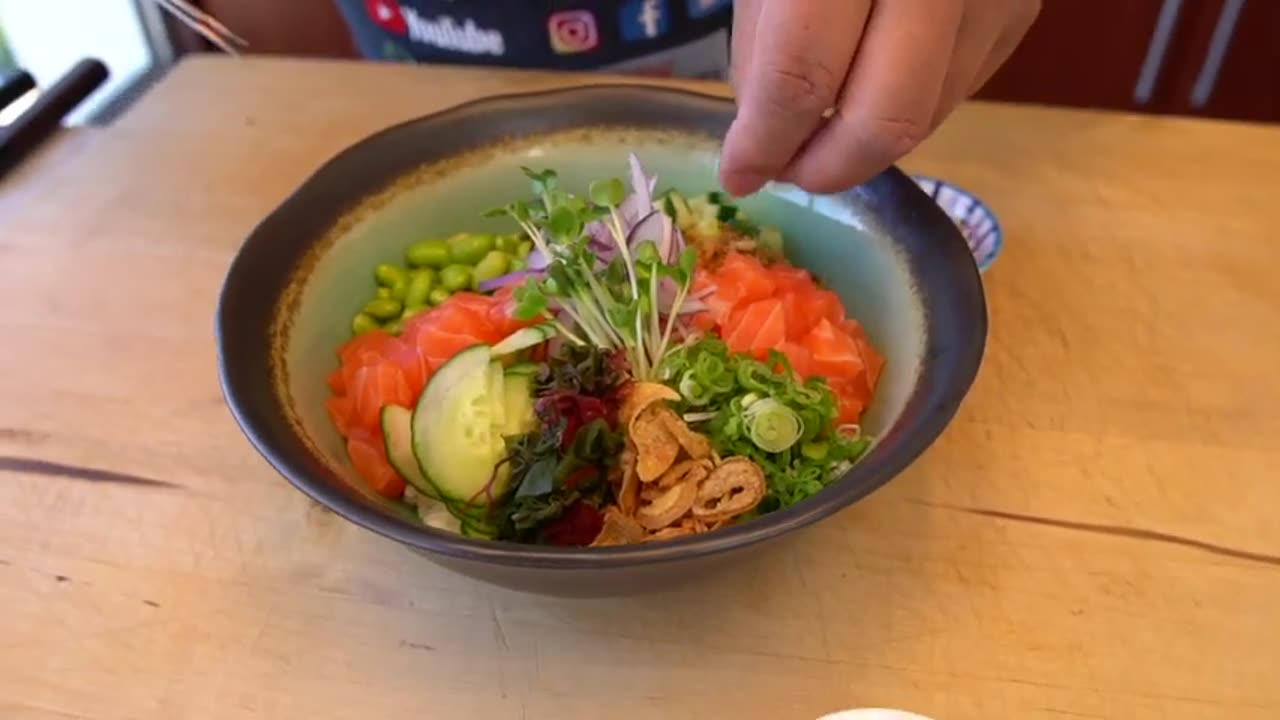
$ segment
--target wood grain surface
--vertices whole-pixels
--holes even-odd
[[[650,598],[572,602],[507,593],[458,577],[309,503],[261,460],[236,428],[218,391],[212,333],[215,298],[230,258],[250,229],[327,157],[378,128],[481,95],[586,80],[577,77],[262,59],[238,62],[214,58],[188,61],[113,128],[69,133],[0,185],[0,711],[5,720],[248,718],[811,718],[851,705],[907,708],[942,720],[1211,718],[1261,720],[1280,718],[1280,523],[1280,229],[1280,131],[1241,125],[971,104],[903,165],[966,185],[992,204],[1006,228],[1006,250],[986,277],[993,321],[986,363],[966,405],[940,441],[910,470],[863,503],[715,579]]]

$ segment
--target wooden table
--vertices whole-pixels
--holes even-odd
[[[910,470],[864,503],[713,581],[636,601],[570,602],[511,594],[468,581],[310,504],[254,453],[227,413],[217,387],[211,326],[215,297],[230,257],[253,225],[332,153],[381,127],[476,96],[582,79],[366,65],[208,59],[188,62],[112,129],[70,132],[0,186],[0,718],[11,720],[83,718],[811,718],[842,707],[875,705],[914,709],[943,720],[1114,718],[1280,718],[1280,320],[1280,129],[973,104],[904,164],[967,185],[995,205],[1007,232],[1007,249],[987,277],[993,325],[986,364],[967,404],[941,440]]]

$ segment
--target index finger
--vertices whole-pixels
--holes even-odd
[[[722,156],[721,175],[724,188],[737,195],[749,194],[780,173],[819,126],[825,111],[832,107],[844,82],[870,10],[871,0],[766,0],[757,21],[750,63],[739,89],[738,113],[726,137]]]

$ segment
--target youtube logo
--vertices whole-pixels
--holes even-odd
[[[366,6],[370,16],[377,24],[386,30],[402,36],[408,34],[408,26],[405,16],[396,0],[366,0]]]

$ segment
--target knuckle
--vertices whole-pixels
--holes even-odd
[[[818,115],[830,107],[836,96],[842,78],[828,66],[818,61],[799,58],[789,58],[786,62],[773,64],[763,70],[761,81],[761,93],[768,103],[789,113]]]
[[[872,115],[855,118],[852,123],[858,147],[866,154],[886,164],[895,162],[919,145],[928,135],[931,129],[931,118],[923,118],[912,116],[892,116]]]

